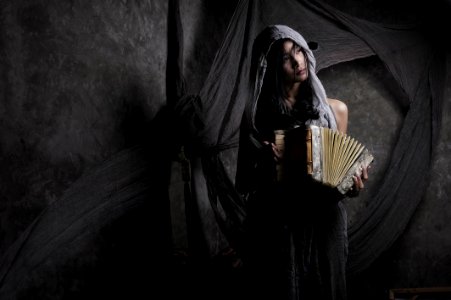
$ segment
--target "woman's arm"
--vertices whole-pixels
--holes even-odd
[[[338,132],[339,131],[345,133],[347,132],[348,120],[348,109],[346,104],[340,100],[327,98],[328,102],[331,107],[336,119]]]
[[[337,124],[337,128],[340,132],[347,133],[348,117],[348,109],[346,104],[340,100],[327,98],[328,102],[331,107],[336,119]],[[359,191],[364,188],[364,182],[368,180],[368,168],[362,168],[360,176],[353,176],[354,182],[354,186],[350,195],[353,196],[357,196]]]

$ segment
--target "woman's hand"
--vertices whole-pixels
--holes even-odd
[[[278,163],[281,162],[283,153],[282,152],[275,144],[268,141],[263,141],[263,144],[269,147],[271,147],[271,149],[273,156],[274,160]]]
[[[360,168],[360,172],[357,172],[353,177],[354,185],[350,190],[348,193],[348,196],[353,197],[354,197],[358,196],[359,192],[364,188],[365,184],[365,183],[368,179],[368,171],[370,167],[371,166],[366,166],[368,167],[362,167]]]

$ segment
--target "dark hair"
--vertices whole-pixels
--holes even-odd
[[[296,100],[295,109],[290,109],[285,102],[286,94],[283,83],[283,44],[287,39],[280,39],[273,44],[267,56],[267,67],[260,96],[258,103],[268,108],[272,108],[275,112],[280,114],[291,115],[295,114],[296,118],[304,122],[310,119],[319,119],[319,112],[312,104],[313,93],[310,76],[302,83]],[[304,49],[302,48],[306,62],[308,66],[308,59]]]

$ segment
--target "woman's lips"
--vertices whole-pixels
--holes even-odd
[[[304,69],[296,71],[296,73],[297,75],[301,75],[305,73],[306,69]]]

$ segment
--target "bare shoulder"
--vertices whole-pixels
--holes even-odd
[[[345,113],[346,114],[348,113],[348,109],[346,104],[342,101],[337,99],[327,98],[327,100],[329,104],[332,108],[336,114],[341,114]]]
[[[346,133],[347,129],[348,119],[348,108],[346,104],[342,101],[337,99],[327,98],[327,100],[333,111],[336,118],[337,123],[339,132],[340,131]]]

